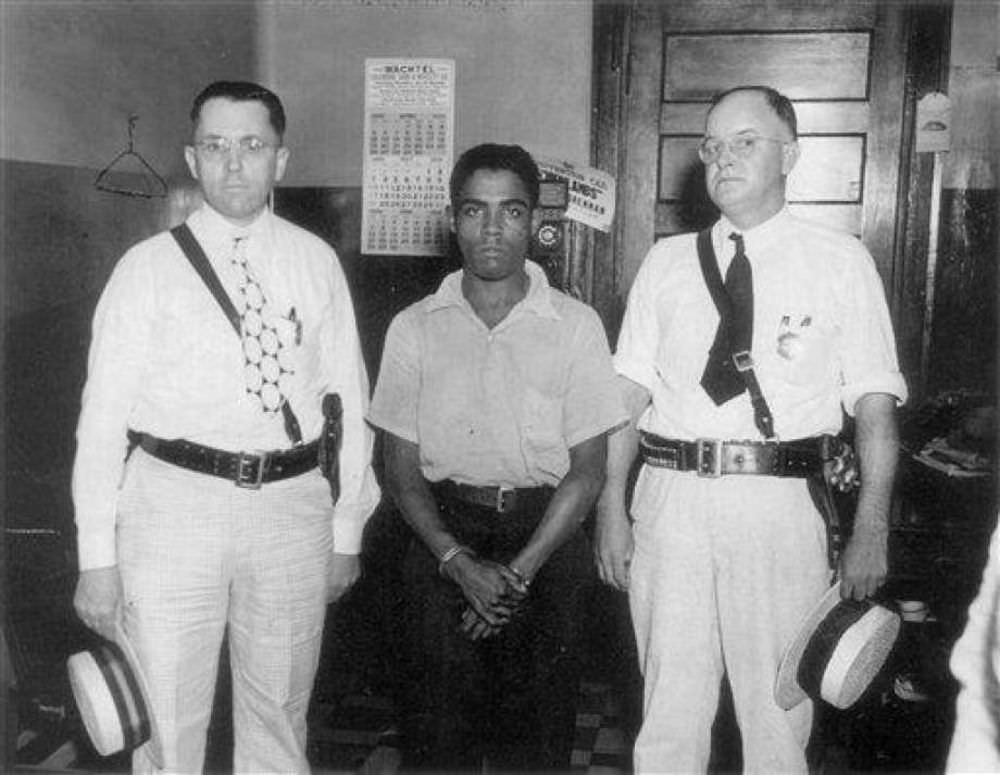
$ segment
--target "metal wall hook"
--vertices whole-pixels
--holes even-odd
[[[135,114],[131,114],[128,119],[128,147],[121,152],[103,169],[98,174],[94,183],[95,188],[102,191],[136,197],[150,198],[167,196],[168,186],[161,176],[134,148],[135,126],[139,117]],[[113,173],[133,177],[137,174],[141,174],[142,187],[129,186],[115,180],[109,176]],[[123,160],[133,156],[140,165],[139,173],[113,169]]]
[[[128,151],[132,153],[134,146],[134,135],[135,129],[138,119],[138,114],[131,114],[128,119],[128,135],[129,139],[128,146]]]

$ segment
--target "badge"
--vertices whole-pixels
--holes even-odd
[[[795,360],[801,356],[804,348],[803,335],[812,323],[811,316],[804,316],[800,318],[797,324],[793,325],[791,315],[784,315],[780,321],[777,339],[777,353],[786,360]]]

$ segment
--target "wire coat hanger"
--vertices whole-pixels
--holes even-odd
[[[163,197],[167,195],[168,187],[165,181],[156,171],[139,153],[134,150],[134,130],[139,117],[134,114],[129,116],[128,123],[128,131],[129,139],[127,149],[121,152],[103,169],[98,174],[94,183],[95,188],[102,191],[130,196],[148,198]],[[144,176],[142,180],[144,186],[140,188],[126,185],[114,179],[111,174],[122,175],[136,175],[125,170],[119,170],[115,172],[113,168],[123,160],[131,157],[137,159],[140,165],[140,173]]]

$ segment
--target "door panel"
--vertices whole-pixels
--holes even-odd
[[[864,32],[820,32],[798,33],[777,32],[749,34],[743,33],[666,34],[663,101],[704,100],[723,88],[745,84],[768,84],[792,99],[865,99],[867,92],[869,34]]]
[[[794,100],[800,133],[817,134],[823,129],[829,133],[854,134],[867,132],[869,123],[869,107],[867,101],[846,102],[833,100],[821,102],[803,102]],[[664,102],[661,107],[660,116],[661,130],[668,134],[690,134],[700,137],[703,131],[707,104],[703,102]]]

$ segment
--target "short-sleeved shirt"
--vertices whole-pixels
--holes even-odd
[[[624,422],[626,417],[603,326],[592,308],[550,287],[542,270],[528,261],[529,291],[504,319],[491,329],[481,321],[461,292],[462,270],[447,276],[437,291],[400,312],[390,325],[369,417],[370,423],[419,446],[422,472],[429,481],[449,479],[465,484],[516,487],[558,484],[569,469],[569,449]]]
[[[778,437],[786,440],[840,431],[842,408],[853,416],[856,400],[867,393],[889,393],[904,402],[907,388],[898,367],[895,343],[883,288],[872,257],[856,238],[795,217],[786,208],[764,223],[742,233],[724,217],[712,228],[712,239],[723,277],[735,251],[730,233],[741,233],[752,269],[754,298],[752,353],[762,392],[772,411]],[[651,391],[652,404],[640,421],[640,428],[670,438],[760,439],[747,392],[717,407],[700,384],[719,319],[698,263],[695,233],[667,238],[656,243],[644,260],[632,286],[614,360],[618,372]]]

